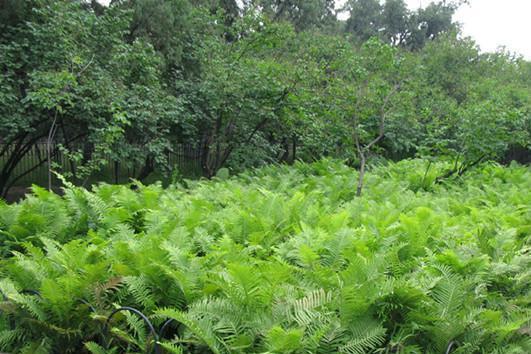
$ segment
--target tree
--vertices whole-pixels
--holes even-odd
[[[529,92],[529,74],[523,69],[522,60],[505,53],[500,53],[493,55],[481,55],[475,43],[468,39],[460,39],[450,34],[439,38],[425,47],[421,55],[422,71],[416,76],[424,82],[421,91],[424,92],[419,105],[419,118],[425,130],[420,149],[424,154],[446,156],[452,161],[452,167],[438,179],[442,180],[453,175],[461,175],[469,169],[482,161],[501,158],[511,145],[525,146],[529,138],[530,106],[529,95],[523,92]]]
[[[345,29],[347,33],[352,33],[363,42],[374,36],[379,36],[379,31],[382,25],[382,7],[379,0],[352,0],[348,1],[344,10],[348,10],[349,14]]]
[[[430,3],[427,7],[418,9],[416,12],[411,15],[409,32],[410,31],[410,38],[406,45],[411,49],[418,49],[423,47],[428,40],[432,40],[436,38],[441,34],[450,32],[456,29],[456,25],[452,19],[455,12],[462,2],[457,3],[442,1],[437,3]]]
[[[366,43],[362,48],[361,57],[362,68],[359,72],[360,87],[358,92],[359,107],[355,108],[351,119],[352,133],[355,146],[359,159],[359,176],[356,195],[361,197],[367,161],[367,156],[385,136],[386,122],[392,98],[400,88],[400,84],[396,75],[398,71],[395,55],[390,47],[375,40]],[[377,123],[377,130],[373,132],[367,128]]]
[[[382,10],[382,22],[384,26],[383,31],[386,41],[396,46],[404,46],[409,38],[411,22],[410,13],[404,0],[386,0]]]
[[[463,1],[440,1],[417,11],[408,11],[403,0],[351,0],[344,9],[351,15],[340,32],[332,0],[298,1],[249,0],[241,4],[233,0],[113,0],[110,7],[102,7],[95,1],[64,1],[46,0],[19,2],[7,0],[0,3],[0,51],[0,135],[2,139],[0,175],[1,193],[26,174],[45,164],[56,170],[51,162],[59,150],[68,157],[75,182],[82,183],[92,173],[109,161],[140,167],[135,177],[144,178],[156,169],[170,172],[166,157],[179,143],[188,142],[202,147],[203,174],[210,178],[222,167],[239,170],[269,162],[318,159],[327,156],[338,157],[360,166],[360,194],[363,184],[363,172],[375,155],[396,159],[416,156],[445,156],[459,162],[450,174],[462,173],[479,160],[501,157],[510,146],[526,146],[529,129],[529,63],[504,52],[483,56],[471,39],[461,38],[451,16]],[[36,164],[15,175],[25,156],[42,140],[58,142],[61,150],[48,148]]]
[[[361,196],[368,159],[374,151],[378,151],[380,145],[386,137],[388,123],[395,128],[397,124],[388,121],[403,118],[400,114],[393,116],[392,109],[396,102],[412,99],[407,94],[401,95],[401,85],[406,79],[407,73],[402,72],[400,65],[400,59],[397,50],[375,38],[364,44],[358,52],[351,47],[346,46],[338,59],[334,62],[327,94],[330,100],[328,111],[329,119],[341,124],[346,133],[343,144],[349,146],[355,154],[359,168],[359,177],[356,195]],[[404,125],[406,120],[399,123]],[[406,109],[407,105],[400,107]]]
[[[236,31],[244,34],[239,40],[229,44],[221,37],[211,37],[205,40],[200,56],[202,69],[201,81],[195,85],[194,109],[200,118],[199,125],[200,140],[203,147],[202,165],[206,176],[211,177],[222,167],[226,166],[235,153],[242,153],[247,149],[256,154],[260,148],[268,149],[270,146],[265,132],[269,126],[273,127],[280,122],[283,111],[293,86],[286,78],[291,75],[282,65],[274,60],[270,52],[286,35],[290,35],[289,27],[270,23],[265,20],[244,17],[236,26],[242,26]]]
[[[121,36],[128,30],[131,19],[128,12],[117,6],[107,9],[103,15],[98,15],[78,2],[50,2],[41,2],[26,20],[8,28],[1,34],[0,45],[3,55],[0,59],[0,67],[3,74],[0,80],[0,97],[4,103],[0,109],[0,135],[4,144],[0,152],[7,162],[0,169],[0,189],[2,194],[19,179],[50,160],[46,153],[32,166],[14,177],[14,170],[36,143],[44,139],[54,137],[74,163],[80,178],[99,168],[109,158],[134,162],[157,160],[163,164],[166,153],[175,137],[171,135],[187,115],[180,114],[181,101],[167,92],[163,83],[161,58],[150,44],[140,38],[126,44]]]
[[[359,41],[363,42],[372,37],[378,37],[393,45],[414,49],[420,49],[430,40],[434,39],[440,35],[455,30],[457,26],[452,19],[455,12],[465,1],[450,2],[444,1],[430,4],[424,8],[420,8],[415,11],[409,11],[404,0],[387,0],[383,3],[378,0],[349,0],[342,11],[346,11],[350,14],[345,26],[345,32],[354,34]]]
[[[287,21],[291,22],[297,31],[302,31],[314,28],[321,28],[329,26],[336,21],[335,12],[335,0],[248,0],[244,2],[246,8],[260,8],[264,15],[268,16],[272,21]]]

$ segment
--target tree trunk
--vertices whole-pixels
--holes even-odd
[[[137,180],[141,181],[145,180],[154,170],[154,158],[151,156],[147,156],[145,162],[145,163],[138,175]]]
[[[357,187],[356,196],[359,197],[362,195],[362,191],[364,182],[364,178],[366,163],[366,158],[364,153],[360,150],[359,154],[360,156],[360,165],[358,183]]]
[[[292,147],[292,153],[290,159],[290,164],[292,164],[294,163],[296,159],[297,143],[297,137],[295,136],[293,136]]]

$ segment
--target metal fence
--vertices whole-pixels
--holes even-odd
[[[11,175],[11,179],[24,175],[15,182],[14,186],[25,187],[35,184],[44,186],[48,184],[47,142],[40,142],[33,145],[30,149],[18,163]],[[168,167],[177,171],[185,178],[196,178],[202,175],[201,162],[201,149],[190,144],[180,144],[175,146],[172,152],[168,152],[167,159]],[[140,164],[134,164],[130,162],[116,161],[108,157],[105,165],[99,170],[90,175],[87,180],[89,184],[98,182],[117,183],[125,183],[136,177],[142,167]],[[51,144],[52,164],[59,173],[72,173],[76,167],[59,148],[57,144]],[[169,177],[161,167],[155,167],[154,171],[148,177],[145,181],[150,182],[157,180],[169,180]],[[0,144],[0,151],[6,148],[6,152],[0,157],[0,172],[8,161],[9,156],[17,147]],[[60,185],[54,176],[53,185]]]

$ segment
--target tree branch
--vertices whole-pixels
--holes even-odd
[[[384,137],[385,131],[385,120],[387,113],[386,109],[389,102],[392,97],[396,93],[399,88],[399,84],[396,84],[390,92],[385,98],[380,111],[379,132],[377,137],[367,145],[366,145],[363,149],[367,151],[368,150],[377,143]]]

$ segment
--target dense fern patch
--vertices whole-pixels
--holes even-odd
[[[100,185],[91,192],[70,186],[62,198],[35,186],[33,195],[16,205],[0,205],[1,293],[0,350],[27,353],[106,353],[139,352],[216,353],[531,353],[529,310],[531,290],[531,171],[527,167],[486,165],[457,180],[435,185],[434,180],[444,166],[435,164],[427,171],[425,161],[414,160],[378,167],[368,175],[365,196],[355,198],[356,172],[340,163],[328,161],[284,167],[269,167],[225,180],[194,182],[164,189],[157,185],[142,186],[134,191],[127,186]],[[137,312],[123,309],[109,317],[115,310],[125,306],[136,309],[146,316],[149,324]]]

